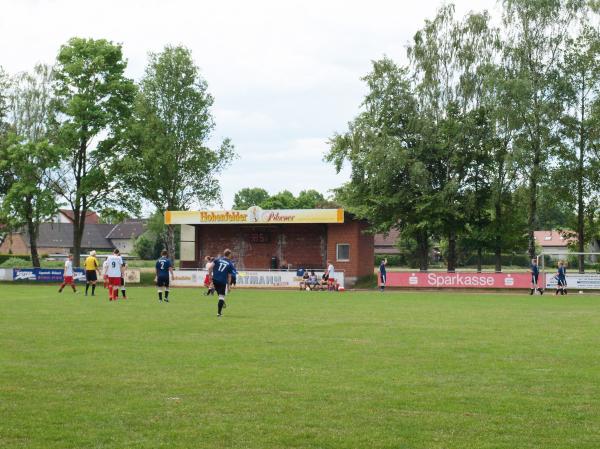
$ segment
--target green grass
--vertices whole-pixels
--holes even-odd
[[[596,448],[600,447],[600,300],[599,296],[535,297],[524,295],[422,292],[417,293],[234,291],[223,319],[216,319],[216,302],[191,289],[173,290],[171,304],[157,304],[153,288],[129,288],[131,299],[109,304],[102,289],[98,298],[55,292],[55,287],[0,285],[0,448],[355,448],[508,448]]]

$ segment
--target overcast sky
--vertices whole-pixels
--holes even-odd
[[[52,63],[60,46],[73,36],[103,38],[122,43],[128,63],[128,75],[136,80],[142,76],[149,51],[158,52],[167,44],[181,44],[190,48],[215,100],[213,111],[216,123],[213,141],[231,137],[239,157],[220,177],[225,208],[231,206],[235,192],[244,187],[263,187],[272,194],[287,188],[296,194],[301,190],[312,188],[325,193],[346,181],[347,171],[337,175],[333,167],[322,161],[329,137],[346,129],[347,123],[356,115],[365,90],[361,77],[369,72],[371,61],[386,55],[401,63],[406,62],[406,47],[414,34],[442,3],[438,0],[303,1],[275,0],[234,1],[112,0],[3,0],[0,18],[0,64],[10,73],[28,70],[37,62]],[[456,0],[457,10],[461,15],[473,9],[497,11],[496,0]]]

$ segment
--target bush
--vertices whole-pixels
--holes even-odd
[[[141,258],[146,260],[155,258],[154,249],[156,245],[156,239],[150,238],[149,233],[144,233],[138,237],[134,243],[134,250],[137,256]]]
[[[0,266],[2,266],[2,264],[10,259],[18,258],[19,259],[30,261],[32,259],[31,258],[30,254],[0,254]],[[42,255],[40,255],[40,258],[42,258]]]
[[[405,256],[402,254],[384,255],[386,254],[379,254],[375,256],[375,266],[378,267],[383,259],[387,258],[388,262],[387,267],[394,267],[405,266],[409,265],[407,261]]]
[[[0,263],[0,267],[5,268],[31,268],[31,261],[23,258],[14,257],[10,257],[12,258],[6,259],[1,265]]]

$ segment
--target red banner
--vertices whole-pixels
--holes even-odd
[[[386,286],[393,287],[432,288],[495,288],[499,289],[516,288],[524,289],[531,287],[531,275],[528,273],[458,273],[436,272],[388,272],[387,277]],[[539,285],[543,286],[544,282],[540,273]]]

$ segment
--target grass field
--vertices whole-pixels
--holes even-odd
[[[222,319],[216,317],[216,300],[201,296],[199,290],[174,289],[171,304],[158,304],[152,288],[130,288],[130,300],[109,303],[102,289],[96,299],[66,292],[60,295],[51,286],[18,286],[2,284],[0,299],[0,448],[8,448],[394,448],[600,448],[600,297],[572,295],[566,297],[462,293],[385,293],[367,292],[321,293],[269,291],[234,291]]]

